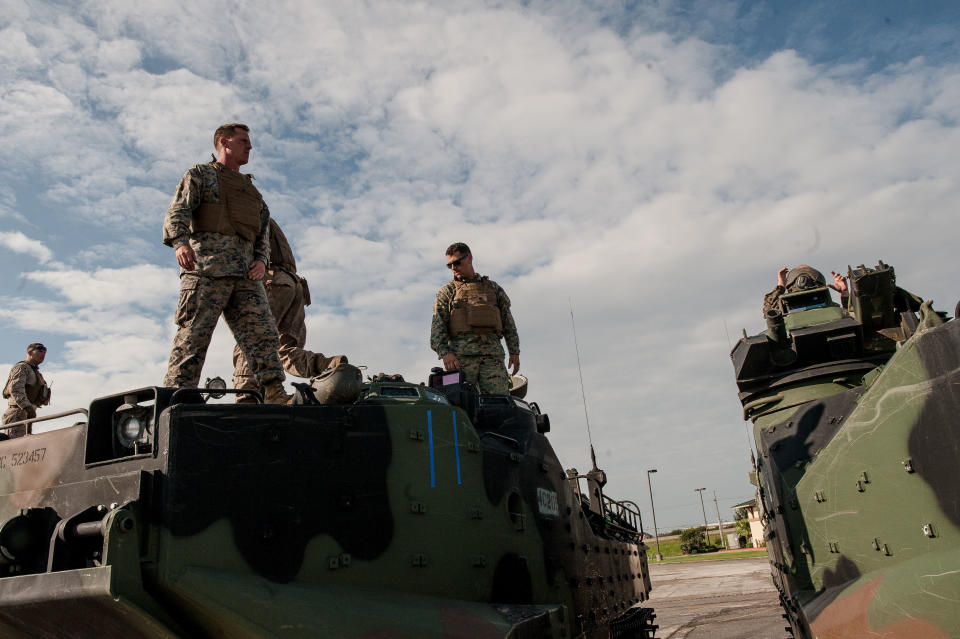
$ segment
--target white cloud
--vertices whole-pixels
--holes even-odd
[[[32,272],[25,275],[27,279],[40,283],[57,291],[71,304],[107,311],[113,309],[122,312],[136,305],[152,309],[161,308],[176,296],[178,285],[175,266],[166,268],[146,264],[116,268],[100,268],[91,272],[56,270]]]
[[[53,258],[52,252],[42,242],[28,238],[27,236],[20,232],[0,232],[0,244],[17,253],[29,255],[35,258],[41,263],[45,263],[49,261]]]
[[[960,71],[954,62],[917,58],[880,69],[868,59],[816,64],[798,47],[760,56],[689,34],[718,34],[735,21],[761,24],[766,13],[732,14],[731,4],[703,10],[691,25],[673,4],[594,9],[576,1],[533,4],[454,2],[289,3],[276,6],[214,3],[149,5],[102,1],[74,10],[42,3],[18,4],[0,35],[0,141],[10,159],[0,170],[0,215],[18,226],[2,236],[41,237],[47,264],[0,289],[0,323],[63,338],[64,346],[49,365],[79,403],[96,393],[159,382],[172,335],[177,281],[171,253],[159,244],[160,219],[177,179],[187,167],[208,157],[212,130],[225,120],[247,121],[253,128],[254,156],[248,167],[291,241],[314,297],[308,312],[308,346],[421,382],[437,360],[426,348],[434,292],[448,277],[441,253],[454,240],[471,244],[479,270],[504,284],[513,302],[531,394],[554,418],[553,442],[567,465],[585,465],[586,449],[567,300],[575,302],[587,396],[598,452],[623,494],[635,493],[644,464],[662,464],[660,478],[685,489],[669,496],[682,505],[687,486],[707,473],[732,491],[750,491],[726,335],[762,329],[759,304],[780,266],[806,262],[828,270],[883,259],[897,266],[898,282],[951,308],[957,295],[950,269],[956,242]],[[219,328],[203,375],[229,375],[232,337]]]

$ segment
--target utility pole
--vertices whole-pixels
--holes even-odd
[[[720,535],[722,548],[726,548],[729,549],[724,537],[723,523],[721,518],[719,509],[718,502],[715,490],[713,492],[716,511],[717,511],[719,533]]]
[[[663,557],[660,551],[658,534],[652,492],[652,486],[650,477],[651,473],[656,473],[658,469],[647,469],[648,487],[650,496],[651,508],[657,550],[656,557],[657,561],[662,561]]]
[[[705,510],[702,493],[707,488],[704,487],[700,488],[696,488],[695,491],[699,493],[704,521],[705,527],[705,535],[707,544],[711,543],[710,542],[710,536],[709,538],[707,519],[705,514]]]

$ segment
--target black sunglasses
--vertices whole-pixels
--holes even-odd
[[[446,265],[448,269],[451,269],[455,266],[459,266],[464,259],[468,256],[463,256],[455,260],[449,262],[448,261]]]

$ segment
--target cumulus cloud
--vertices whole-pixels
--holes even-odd
[[[597,451],[620,494],[635,493],[643,468],[661,464],[660,478],[684,489],[663,494],[679,506],[666,524],[695,522],[700,510],[685,486],[703,485],[705,475],[738,501],[752,494],[744,479],[746,444],[728,358],[730,340],[761,329],[760,301],[781,266],[807,262],[828,270],[882,259],[896,265],[899,283],[951,309],[958,295],[950,275],[960,163],[960,66],[944,53],[941,21],[873,36],[853,14],[832,17],[861,47],[842,52],[801,9],[790,9],[790,21],[743,3],[451,2],[342,4],[292,0],[277,6],[214,3],[143,6],[111,1],[71,8],[41,2],[16,5],[0,33],[0,140],[10,160],[0,167],[0,214],[6,224],[3,246],[28,246],[42,265],[0,285],[0,322],[19,331],[47,332],[65,344],[49,365],[79,402],[90,394],[159,382],[172,334],[177,282],[171,251],[159,243],[160,221],[176,181],[186,168],[209,157],[212,130],[223,121],[245,121],[253,127],[254,154],[248,169],[292,243],[315,302],[308,310],[309,347],[421,381],[438,359],[426,349],[433,294],[448,278],[442,251],[454,240],[471,244],[478,269],[503,284],[512,299],[532,396],[553,416],[552,440],[567,465],[586,465],[586,434],[568,306],[575,307],[584,384]],[[230,374],[231,335],[220,326],[204,374]],[[23,348],[9,340],[10,360]],[[896,58],[894,41],[911,54]]]
[[[20,232],[0,232],[0,244],[17,253],[24,254],[32,256],[41,263],[49,262],[53,257],[53,253],[42,242],[28,238],[27,236]]]

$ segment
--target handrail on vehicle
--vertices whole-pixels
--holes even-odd
[[[36,417],[21,421],[7,423],[0,426],[0,432],[18,426],[23,425],[27,426],[27,434],[33,434],[32,429],[32,424],[38,422],[55,419],[69,415],[82,413],[85,417],[89,415],[87,409],[81,408],[74,409],[40,417]]]

